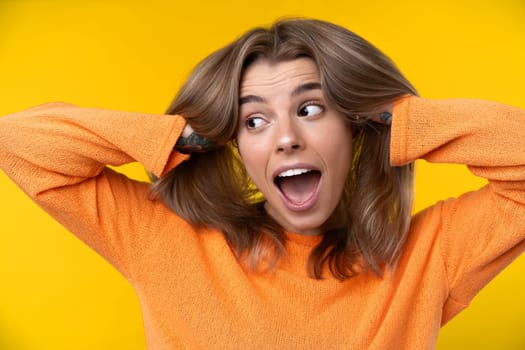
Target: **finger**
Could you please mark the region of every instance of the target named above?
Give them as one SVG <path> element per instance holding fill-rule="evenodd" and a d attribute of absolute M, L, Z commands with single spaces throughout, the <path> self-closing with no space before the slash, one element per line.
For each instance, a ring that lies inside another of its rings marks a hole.
<path fill-rule="evenodd" d="M 379 124 L 390 125 L 392 120 L 392 113 L 388 111 L 383 111 L 383 112 L 367 114 L 368 115 L 357 115 L 357 114 L 352 116 L 352 120 L 357 123 L 365 123 L 371 121 L 372 121 Z"/>
<path fill-rule="evenodd" d="M 379 118 L 382 123 L 386 125 L 391 125 L 392 119 L 392 113 L 388 111 L 383 111 L 385 112 L 380 113 Z"/>

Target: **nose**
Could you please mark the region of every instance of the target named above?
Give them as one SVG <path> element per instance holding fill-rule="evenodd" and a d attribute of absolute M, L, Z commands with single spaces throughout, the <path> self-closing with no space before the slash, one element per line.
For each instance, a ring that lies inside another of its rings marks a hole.
<path fill-rule="evenodd" d="M 292 118 L 281 118 L 278 124 L 278 132 L 277 137 L 276 148 L 277 152 L 282 152 L 287 153 L 295 151 L 300 149 L 304 146 L 301 134 L 300 126 L 295 123 Z"/>

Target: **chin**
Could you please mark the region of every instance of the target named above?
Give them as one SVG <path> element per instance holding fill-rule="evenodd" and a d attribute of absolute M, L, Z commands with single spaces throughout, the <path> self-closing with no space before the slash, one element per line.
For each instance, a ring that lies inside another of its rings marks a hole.
<path fill-rule="evenodd" d="M 319 220 L 319 222 L 307 222 L 309 223 L 302 222 L 298 222 L 294 223 L 293 221 L 289 221 L 290 227 L 294 229 L 291 231 L 299 234 L 312 235 L 320 235 L 323 233 L 323 229 L 322 229 L 324 221 Z"/>

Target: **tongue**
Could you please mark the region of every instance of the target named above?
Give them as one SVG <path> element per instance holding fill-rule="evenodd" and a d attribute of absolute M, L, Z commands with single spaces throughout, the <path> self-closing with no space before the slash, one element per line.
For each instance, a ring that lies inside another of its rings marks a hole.
<path fill-rule="evenodd" d="M 279 183 L 279 187 L 281 191 L 287 199 L 296 204 L 301 204 L 307 201 L 314 193 L 317 187 L 318 183 L 320 179 L 320 173 L 316 171 L 311 171 L 304 174 L 293 176 L 285 177 L 280 179 Z"/>

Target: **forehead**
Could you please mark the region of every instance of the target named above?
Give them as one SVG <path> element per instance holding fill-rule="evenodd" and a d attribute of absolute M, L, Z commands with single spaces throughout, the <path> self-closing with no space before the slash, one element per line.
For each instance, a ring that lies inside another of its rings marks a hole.
<path fill-rule="evenodd" d="M 294 60 L 275 62 L 265 59 L 260 59 L 251 64 L 246 70 L 241 80 L 240 89 L 241 96 L 249 93 L 253 93 L 260 90 L 274 91 L 288 86 L 292 86 L 306 82 L 319 82 L 320 78 L 318 69 L 314 61 L 308 58 L 299 58 Z"/>

